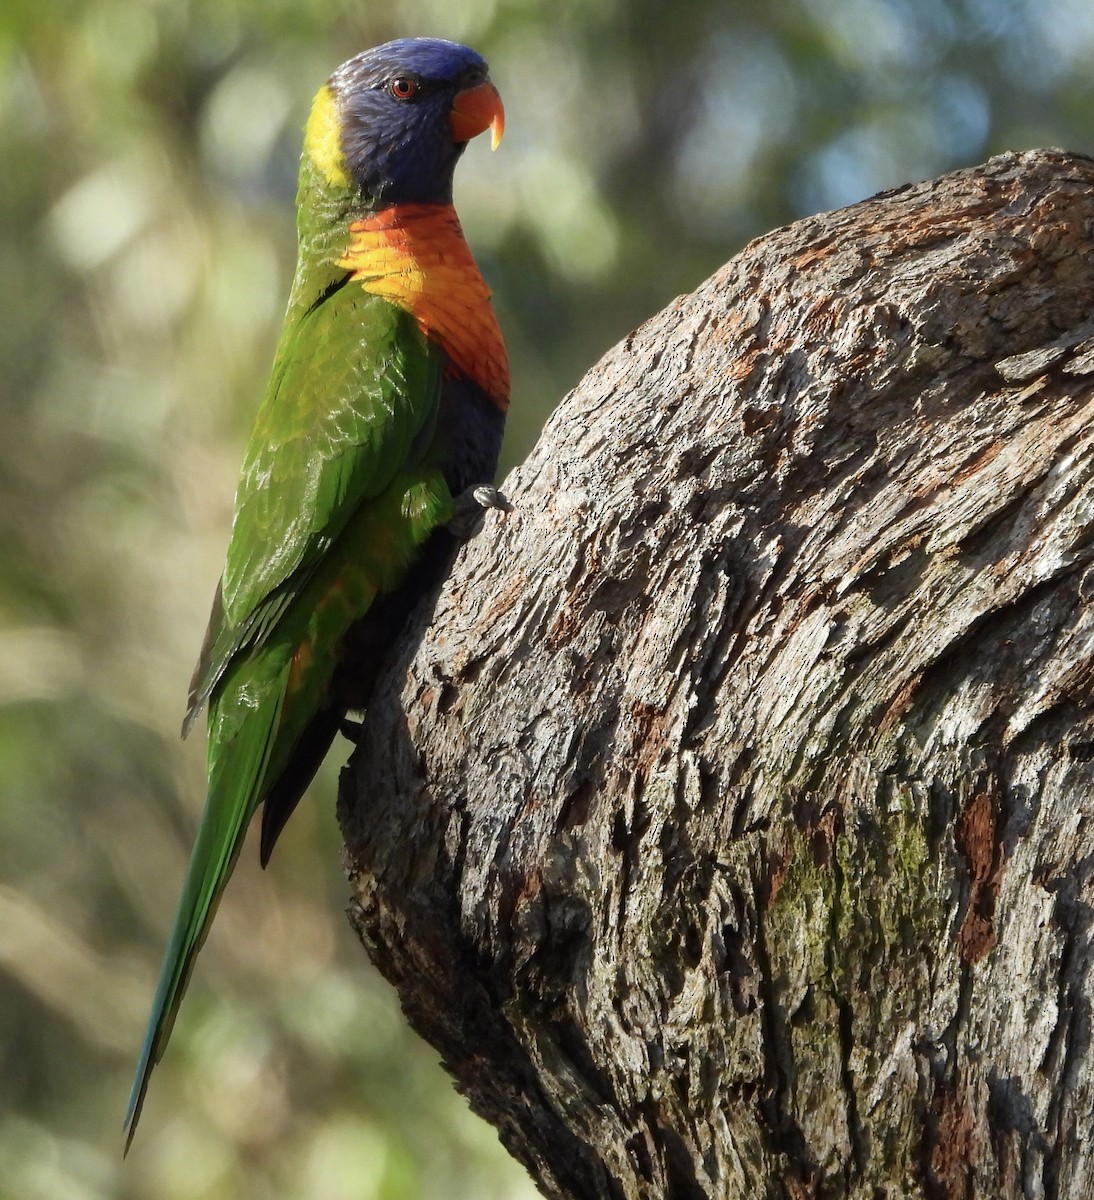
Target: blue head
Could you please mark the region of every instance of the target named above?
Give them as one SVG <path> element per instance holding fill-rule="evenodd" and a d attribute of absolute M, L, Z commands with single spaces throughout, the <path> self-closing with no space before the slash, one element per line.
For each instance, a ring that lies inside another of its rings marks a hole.
<path fill-rule="evenodd" d="M 327 84 L 335 104 L 345 171 L 370 206 L 381 208 L 404 203 L 451 203 L 454 167 L 469 138 L 492 127 L 496 145 L 503 122 L 502 107 L 483 58 L 468 47 L 438 39 L 401 39 L 381 45 L 352 58 L 336 70 Z"/>

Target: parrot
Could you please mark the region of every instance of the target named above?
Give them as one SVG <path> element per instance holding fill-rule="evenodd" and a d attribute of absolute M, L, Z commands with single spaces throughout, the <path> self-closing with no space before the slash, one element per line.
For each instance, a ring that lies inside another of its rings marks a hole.
<path fill-rule="evenodd" d="M 340 730 L 348 734 L 347 712 L 361 708 L 369 674 L 423 588 L 422 570 L 441 531 L 471 509 L 506 506 L 489 484 L 497 465 L 511 384 L 506 350 L 487 287 L 466 242 L 453 205 L 453 169 L 470 140 L 490 129 L 495 150 L 504 131 L 504 109 L 483 57 L 468 47 L 436 38 L 402 38 L 362 52 L 338 67 L 315 96 L 304 131 L 297 195 L 297 266 L 269 380 L 243 459 L 226 559 L 190 691 L 183 735 L 208 706 L 207 794 L 123 1121 L 128 1153 L 154 1068 L 163 1054 L 192 971 L 253 816 L 262 808 L 259 860 L 265 868 L 276 840 Z"/>

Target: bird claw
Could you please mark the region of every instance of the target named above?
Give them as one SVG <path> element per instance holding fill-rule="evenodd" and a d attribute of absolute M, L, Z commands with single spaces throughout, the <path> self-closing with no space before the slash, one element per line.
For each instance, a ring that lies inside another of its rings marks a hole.
<path fill-rule="evenodd" d="M 453 502 L 454 514 L 445 527 L 456 537 L 465 540 L 473 534 L 486 510 L 492 509 L 505 513 L 513 511 L 513 506 L 497 487 L 490 485 L 478 485 L 461 492 Z"/>

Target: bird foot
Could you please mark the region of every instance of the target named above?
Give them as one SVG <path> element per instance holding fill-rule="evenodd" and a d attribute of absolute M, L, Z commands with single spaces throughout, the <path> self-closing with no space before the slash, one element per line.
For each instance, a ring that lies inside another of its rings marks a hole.
<path fill-rule="evenodd" d="M 467 489 L 459 494 L 453 502 L 454 514 L 445 526 L 453 535 L 462 540 L 470 538 L 475 531 L 485 511 L 491 509 L 507 513 L 513 511 L 513 506 L 497 488 L 491 485 L 479 485 Z"/>

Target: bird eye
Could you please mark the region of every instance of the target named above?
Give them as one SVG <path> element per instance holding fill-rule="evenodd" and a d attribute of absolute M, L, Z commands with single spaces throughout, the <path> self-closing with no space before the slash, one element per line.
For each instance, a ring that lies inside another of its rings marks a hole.
<path fill-rule="evenodd" d="M 418 83 L 411 77 L 397 77 L 389 83 L 388 88 L 390 95 L 397 100 L 408 100 L 414 97 L 418 90 Z"/>

